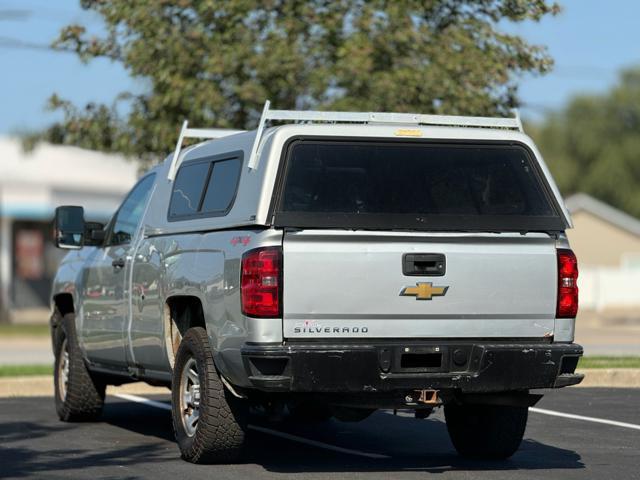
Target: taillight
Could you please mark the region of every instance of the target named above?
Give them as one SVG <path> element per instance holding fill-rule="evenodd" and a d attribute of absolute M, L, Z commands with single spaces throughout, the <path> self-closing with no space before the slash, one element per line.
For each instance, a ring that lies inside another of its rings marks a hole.
<path fill-rule="evenodd" d="M 576 257 L 572 250 L 566 249 L 557 249 L 558 278 L 558 284 L 557 307 L 556 318 L 572 318 L 577 315 L 578 307 L 578 288 L 577 284 L 578 274 L 578 266 Z"/>
<path fill-rule="evenodd" d="M 282 253 L 280 247 L 266 247 L 252 250 L 243 255 L 241 269 L 241 301 L 243 314 L 253 317 L 280 317 L 282 283 Z"/>

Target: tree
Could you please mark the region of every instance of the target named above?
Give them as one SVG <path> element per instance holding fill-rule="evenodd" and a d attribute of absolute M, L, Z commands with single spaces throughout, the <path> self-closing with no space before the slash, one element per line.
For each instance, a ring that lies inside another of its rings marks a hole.
<path fill-rule="evenodd" d="M 578 192 L 586 192 L 635 216 L 640 216 L 640 68 L 622 72 L 617 84 L 607 93 L 600 95 L 584 95 L 576 97 L 561 111 L 553 113 L 541 124 L 527 129 L 540 148 L 563 194 L 568 195 Z"/>
<path fill-rule="evenodd" d="M 55 143 L 68 143 L 95 149 L 120 152 L 146 160 L 156 159 L 173 148 L 180 122 L 187 117 L 194 126 L 254 128 L 266 98 L 278 109 L 301 108 L 389 111 L 412 111 L 455 114 L 501 114 L 517 104 L 517 80 L 522 73 L 546 73 L 553 63 L 543 47 L 530 45 L 519 37 L 499 31 L 498 22 L 535 20 L 557 13 L 560 7 L 546 0 L 225 0 L 80 0 L 83 8 L 97 12 L 106 24 L 106 34 L 100 38 L 90 35 L 83 25 L 71 25 L 64 28 L 53 47 L 75 51 L 85 62 L 103 56 L 122 63 L 133 77 L 146 80 L 149 88 L 144 94 L 121 93 L 112 105 L 89 104 L 79 107 L 54 95 L 48 106 L 64 111 L 64 120 L 38 135 Z"/>

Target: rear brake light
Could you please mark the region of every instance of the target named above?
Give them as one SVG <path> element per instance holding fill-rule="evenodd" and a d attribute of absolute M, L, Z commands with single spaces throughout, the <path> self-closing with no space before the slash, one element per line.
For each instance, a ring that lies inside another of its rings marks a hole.
<path fill-rule="evenodd" d="M 577 284 L 578 274 L 578 266 L 576 257 L 572 250 L 566 249 L 557 249 L 558 276 L 558 284 L 557 307 L 556 318 L 572 318 L 577 315 L 578 307 L 578 288 Z"/>
<path fill-rule="evenodd" d="M 282 285 L 282 253 L 280 247 L 266 247 L 252 250 L 243 255 L 241 269 L 241 301 L 243 314 L 252 317 L 280 317 L 280 312 Z"/>

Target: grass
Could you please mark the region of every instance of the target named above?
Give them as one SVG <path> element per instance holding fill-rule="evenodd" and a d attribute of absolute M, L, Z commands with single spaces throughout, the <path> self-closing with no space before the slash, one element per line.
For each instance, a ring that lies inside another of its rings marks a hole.
<path fill-rule="evenodd" d="M 612 368 L 640 368 L 640 357 L 634 356 L 588 356 L 580 359 L 578 366 L 578 368 L 595 368 L 599 369 Z"/>
<path fill-rule="evenodd" d="M 31 336 L 48 336 L 50 332 L 48 324 L 0 324 L 0 338 L 6 337 Z"/>
<path fill-rule="evenodd" d="M 53 372 L 53 367 L 50 365 L 0 365 L 0 377 L 32 376 L 37 375 L 51 375 Z"/>

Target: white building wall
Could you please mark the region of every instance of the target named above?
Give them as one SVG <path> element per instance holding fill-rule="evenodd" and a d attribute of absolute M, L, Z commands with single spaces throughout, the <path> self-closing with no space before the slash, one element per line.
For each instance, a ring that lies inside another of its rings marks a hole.
<path fill-rule="evenodd" d="M 581 309 L 601 311 L 608 309 L 640 309 L 640 269 L 610 268 L 606 267 L 592 268 L 584 267 L 580 269 L 578 283 Z"/>
<path fill-rule="evenodd" d="M 121 156 L 86 150 L 74 147 L 45 144 L 38 145 L 33 151 L 25 152 L 18 139 L 0 137 L 0 216 L 12 216 L 16 218 L 40 220 L 50 219 L 56 206 L 67 204 L 75 204 L 84 205 L 89 212 L 105 217 L 110 216 L 117 207 L 123 197 L 134 184 L 138 176 L 139 164 Z"/>

